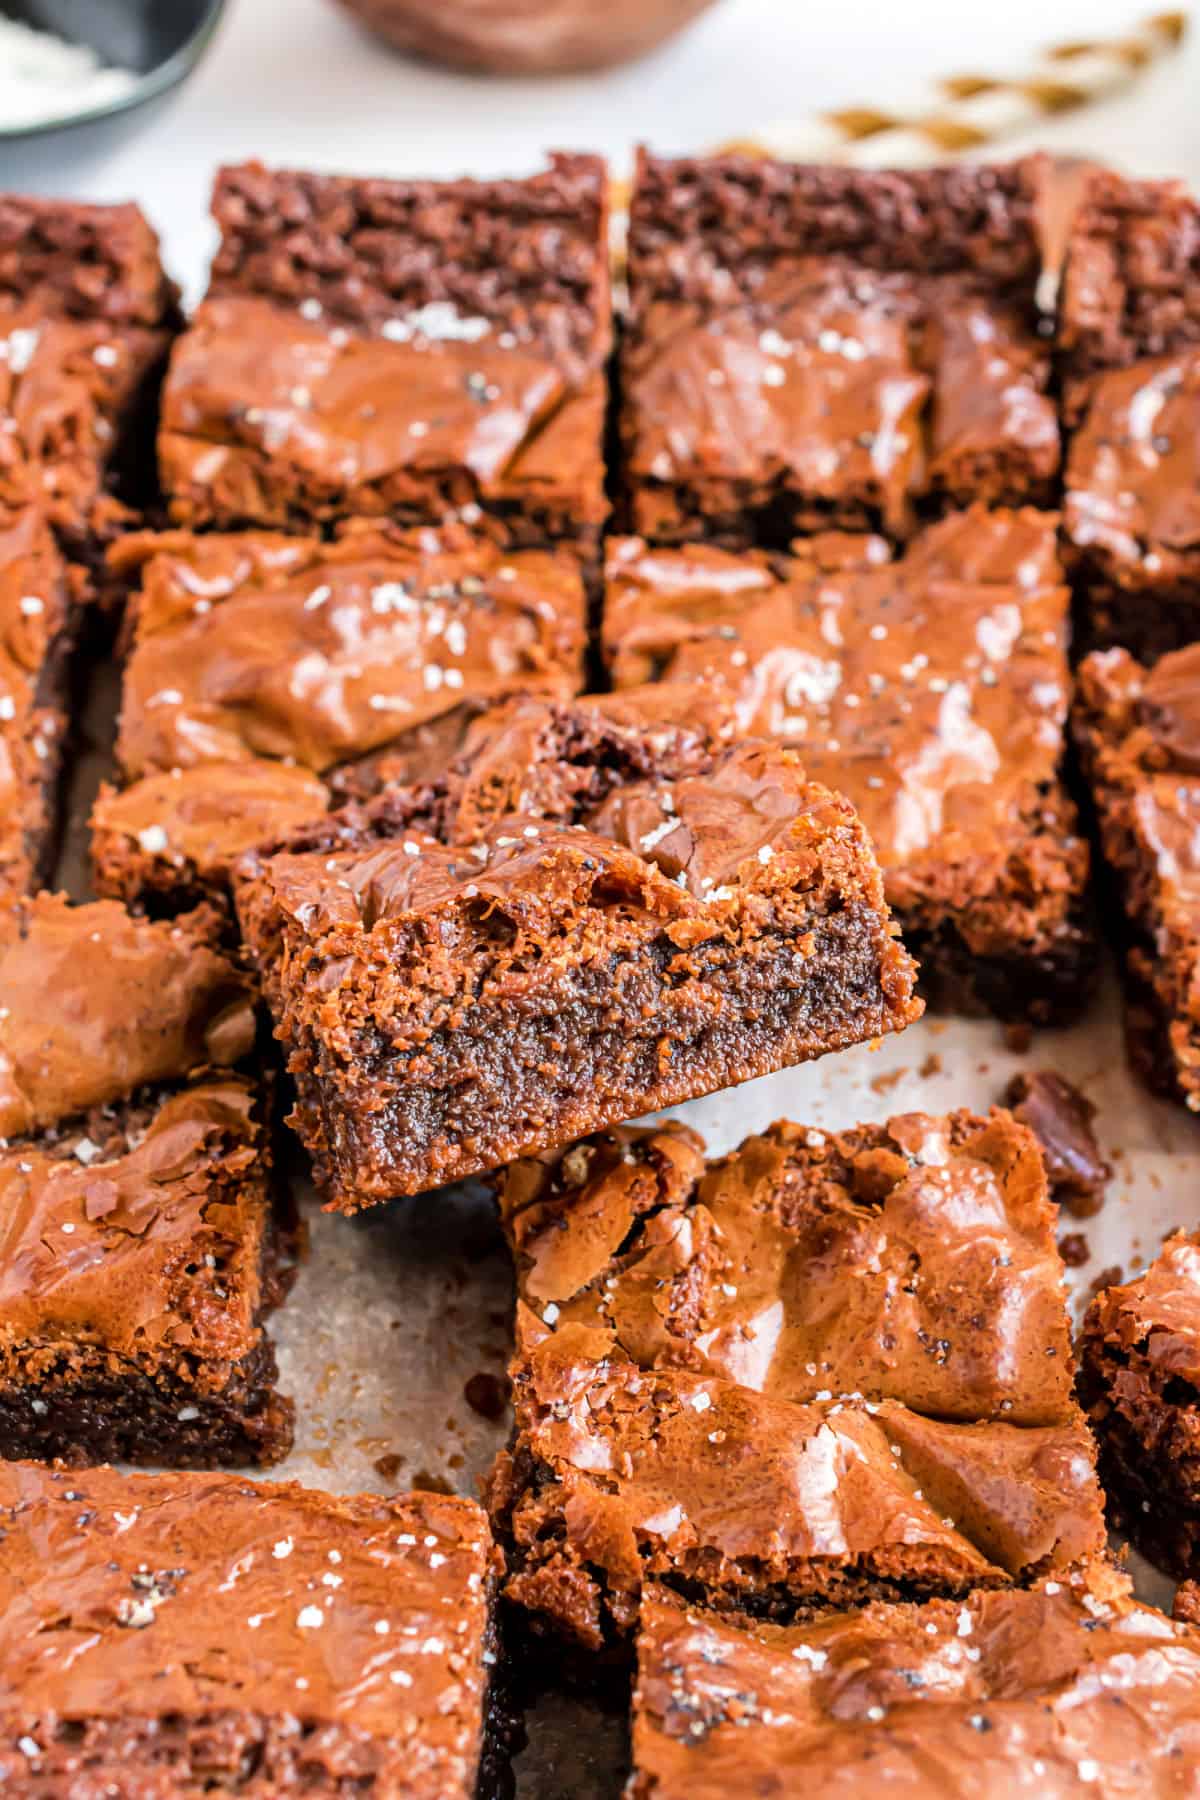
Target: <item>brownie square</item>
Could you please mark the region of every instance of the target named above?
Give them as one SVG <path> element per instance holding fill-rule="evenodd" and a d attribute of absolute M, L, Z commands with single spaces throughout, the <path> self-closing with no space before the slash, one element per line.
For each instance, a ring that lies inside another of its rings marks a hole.
<path fill-rule="evenodd" d="M 155 235 L 136 205 L 103 206 L 7 195 L 0 196 L 0 504 L 5 510 L 37 502 L 45 507 L 73 553 L 94 561 L 100 546 L 128 519 L 122 500 L 137 504 L 152 489 L 153 409 L 169 346 L 179 322 L 176 290 L 162 269 Z"/>
<path fill-rule="evenodd" d="M 497 1181 L 501 1213 L 515 1255 L 519 1297 L 512 1448 L 499 1458 L 490 1483 L 494 1522 L 509 1555 L 508 1597 L 528 1610 L 531 1624 L 593 1652 L 618 1650 L 635 1626 L 646 1583 L 658 1582 L 722 1611 L 787 1621 L 825 1605 L 955 1594 L 1028 1582 L 1101 1550 L 1105 1534 L 1090 1437 L 1073 1397 L 1073 1365 L 1053 1207 L 1036 1139 L 1005 1112 L 908 1115 L 834 1134 L 782 1122 L 707 1166 L 700 1140 L 683 1126 L 617 1130 L 512 1167 Z"/>
<path fill-rule="evenodd" d="M 1195 1694 L 1200 1675 L 1200 1632 L 1134 1600 L 1127 1577 L 1098 1562 L 1065 1582 L 1048 1581 L 1029 1591 L 977 1592 L 960 1602 L 873 1606 L 799 1626 L 722 1619 L 660 1593 L 643 1610 L 634 1701 L 631 1800 L 719 1800 L 731 1793 L 848 1795 L 868 1792 L 973 1796 L 973 1800 L 1006 1800 L 1013 1794 L 1165 1794 L 1194 1780 L 1200 1757 Z"/>
<path fill-rule="evenodd" d="M 329 1203 L 345 1210 L 471 1175 L 575 1135 L 902 1027 L 919 1013 L 911 961 L 897 940 L 868 840 L 848 803 L 807 782 L 793 754 L 756 742 L 700 751 L 687 729 L 606 723 L 602 706 L 513 708 L 483 722 L 440 796 L 380 837 L 364 825 L 362 840 L 249 859 L 239 882 L 238 912 L 298 1088 L 295 1122 Z"/>
<path fill-rule="evenodd" d="M 45 894 L 0 916 L 0 1393 L 0 1456 L 211 1465 L 279 1460 L 292 1444 L 292 1406 L 274 1392 L 276 1361 L 262 1322 L 285 1292 L 293 1227 L 276 1199 L 272 1174 L 269 1091 L 234 1070 L 254 1046 L 255 1025 L 247 978 L 213 947 L 203 915 L 176 925 L 133 919 L 110 901 L 75 907 Z"/>
<path fill-rule="evenodd" d="M 0 1515 L 6 1548 L 0 1572 L 0 1682 L 3 1688 L 0 1778 L 9 1791 L 30 1794 L 283 1794 L 409 1796 L 414 1800 L 467 1800 L 475 1794 L 483 1746 L 490 1669 L 495 1662 L 490 1611 L 494 1556 L 484 1515 L 474 1502 L 424 1493 L 392 1498 L 342 1496 L 225 1476 L 122 1475 L 107 1467 L 65 1473 L 20 1463 L 0 1470 Z"/>
<path fill-rule="evenodd" d="M 240 853 L 288 834 L 329 807 L 332 791 L 365 795 L 452 759 L 473 716 L 516 690 L 570 695 L 582 684 L 586 604 L 578 563 L 566 551 L 504 550 L 457 527 L 438 533 L 356 529 L 332 544 L 262 533 L 161 536 L 128 541 L 116 559 L 122 568 L 140 570 L 130 653 L 124 669 L 117 761 L 129 787 L 103 790 L 91 823 L 98 890 L 157 910 L 226 897 L 230 870 Z"/>
<path fill-rule="evenodd" d="M 1200 1577 L 1200 1237 L 1177 1232 L 1146 1270 L 1127 1284 L 1107 1287 L 1094 1298 L 1085 1316 L 1080 1343 L 1080 1390 L 1099 1447 L 1100 1469 L 1108 1498 L 1110 1522 L 1157 1565 L 1181 1579 Z"/>
<path fill-rule="evenodd" d="M 607 233 L 607 180 L 603 162 L 590 156 L 554 156 L 546 170 L 526 180 L 429 182 L 358 179 L 269 171 L 255 164 L 221 170 L 213 207 L 221 235 L 209 291 L 175 352 L 163 404 L 159 465 L 176 521 L 191 526 L 263 525 L 306 530 L 352 516 L 381 516 L 413 525 L 466 516 L 513 544 L 569 543 L 590 556 L 606 515 L 602 448 L 611 329 Z"/>
<path fill-rule="evenodd" d="M 609 540 L 603 646 L 617 688 L 656 680 L 722 689 L 742 730 L 779 740 L 801 753 L 808 774 L 849 796 L 876 845 L 892 907 L 921 968 L 923 991 L 938 1006 L 1041 1022 L 1071 1017 L 1087 998 L 1097 964 L 1085 901 L 1089 854 L 1061 773 L 1069 693 L 1069 597 L 1057 558 L 1054 515 L 975 508 L 929 525 L 895 560 L 878 537 L 826 533 L 794 545 L 791 557 L 729 552 L 708 545 L 651 550 L 640 540 Z"/>
<path fill-rule="evenodd" d="M 826 168 L 736 156 L 666 160 L 641 152 L 631 205 L 629 240 L 629 320 L 620 355 L 622 479 L 630 528 L 660 543 L 716 537 L 735 543 L 784 544 L 798 529 L 881 527 L 894 536 L 909 535 L 920 512 L 971 501 L 1044 503 L 1052 497 L 1060 460 L 1059 435 L 1036 299 L 1042 261 L 1036 228 L 1041 162 L 900 172 Z"/>
<path fill-rule="evenodd" d="M 49 879 L 59 838 L 59 785 L 67 730 L 68 678 L 82 591 L 81 575 L 64 561 L 42 510 L 32 505 L 0 519 L 0 903 L 41 886 Z"/>
<path fill-rule="evenodd" d="M 1094 652 L 1078 670 L 1074 728 L 1093 799 L 1101 849 L 1114 886 L 1125 958 L 1127 1042 L 1134 1065 L 1148 1085 L 1200 1111 L 1200 889 L 1197 870 L 1200 817 L 1200 645 L 1166 655 L 1150 670 L 1122 649 Z"/>
<path fill-rule="evenodd" d="M 1133 182 L 1104 171 L 1093 176 L 1070 236 L 1059 322 L 1066 419 L 1072 427 L 1065 470 L 1064 535 L 1080 594 L 1081 621 L 1088 647 L 1120 645 L 1147 661 L 1200 637 L 1200 253 L 1200 207 L 1178 182 Z"/>

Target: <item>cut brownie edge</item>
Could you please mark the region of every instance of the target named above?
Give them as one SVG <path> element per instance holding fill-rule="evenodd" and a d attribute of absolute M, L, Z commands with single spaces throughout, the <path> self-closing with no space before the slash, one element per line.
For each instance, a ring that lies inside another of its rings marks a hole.
<path fill-rule="evenodd" d="M 874 914 L 847 912 L 812 921 L 803 953 L 792 935 L 764 934 L 753 954 L 704 971 L 678 992 L 665 967 L 678 953 L 666 943 L 651 951 L 649 965 L 631 976 L 623 958 L 592 966 L 542 990 L 543 1010 L 513 1019 L 504 1008 L 482 1012 L 471 1045 L 472 1092 L 462 1086 L 464 1044 L 461 1030 L 441 1032 L 421 1050 L 428 1076 L 391 1102 L 361 1117 L 309 1072 L 314 1053 L 302 1043 L 288 1060 L 300 1092 L 302 1120 L 319 1124 L 319 1142 L 310 1145 L 319 1182 L 341 1208 L 351 1210 L 367 1201 L 439 1185 L 594 1130 L 597 1116 L 621 1120 L 682 1102 L 901 1029 L 916 1013 L 911 1002 L 896 1012 L 880 991 L 887 978 Z M 551 1038 L 562 1047 L 548 1068 L 539 1050 Z M 609 1018 L 611 995 L 619 988 L 622 1017 Z M 358 1171 L 347 1183 L 339 1177 L 342 1167 Z M 520 1124 L 510 1123 L 519 1098 Z M 362 1176 L 374 1162 L 380 1173 Z"/>
<path fill-rule="evenodd" d="M 1125 1285 L 1107 1288 L 1094 1298 L 1085 1316 L 1080 1343 L 1080 1394 L 1099 1446 L 1100 1470 L 1109 1499 L 1110 1524 L 1124 1531 L 1151 1561 L 1180 1579 L 1200 1577 L 1200 1248 L 1195 1237 L 1178 1232 L 1143 1273 Z"/>

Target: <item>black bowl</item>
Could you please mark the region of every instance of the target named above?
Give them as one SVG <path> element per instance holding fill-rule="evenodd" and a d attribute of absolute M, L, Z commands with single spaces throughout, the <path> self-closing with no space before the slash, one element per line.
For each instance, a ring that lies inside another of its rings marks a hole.
<path fill-rule="evenodd" d="M 104 62 L 134 71 L 139 79 L 122 97 L 83 111 L 6 129 L 0 124 L 0 154 L 7 146 L 80 133 L 91 134 L 108 121 L 121 120 L 174 89 L 191 73 L 208 45 L 226 5 L 226 0 L 0 0 L 0 13 L 97 51 Z"/>

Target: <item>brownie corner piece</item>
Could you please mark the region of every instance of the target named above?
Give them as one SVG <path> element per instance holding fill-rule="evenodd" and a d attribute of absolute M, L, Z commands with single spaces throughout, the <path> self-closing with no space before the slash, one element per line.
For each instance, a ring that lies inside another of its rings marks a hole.
<path fill-rule="evenodd" d="M 263 862 L 239 894 L 239 913 L 299 1089 L 298 1123 L 330 1200 L 348 1208 L 488 1170 L 517 1155 L 903 1027 L 919 1014 L 912 962 L 896 936 L 867 837 L 848 803 L 806 780 L 794 754 L 749 742 L 710 753 L 707 767 L 673 779 L 595 780 L 565 766 L 535 794 L 516 781 L 527 811 L 484 813 L 463 804 L 473 761 L 459 773 L 459 814 L 472 821 L 459 838 L 452 822 L 341 852 L 282 855 Z M 475 799 L 513 792 L 492 766 Z M 474 742 L 473 757 L 488 764 L 486 730 Z"/>
<path fill-rule="evenodd" d="M 1060 457 L 1057 417 L 1049 395 L 1050 359 L 1039 329 L 1036 293 L 1041 264 L 1037 225 L 1041 162 L 903 172 L 838 169 L 735 156 L 670 160 L 642 154 L 631 204 L 629 247 L 630 320 L 621 351 L 623 475 L 631 527 L 650 539 L 669 543 L 700 537 L 782 545 L 799 529 L 880 527 L 908 536 L 921 509 L 985 500 L 993 503 L 1048 502 L 1053 495 Z"/>
<path fill-rule="evenodd" d="M 432 524 L 454 517 L 480 521 L 506 542 L 572 544 L 584 560 L 593 559 L 607 510 L 602 449 L 606 404 L 604 367 L 611 343 L 606 170 L 598 157 L 560 155 L 529 179 L 437 182 L 334 177 L 246 165 L 219 173 L 213 204 L 221 236 L 210 288 L 176 350 L 164 397 L 159 459 L 174 518 L 181 524 L 313 528 L 356 516 L 384 516 L 405 524 Z"/>
<path fill-rule="evenodd" d="M 1083 642 L 1089 648 L 1120 645 L 1149 661 L 1200 636 L 1200 524 L 1193 448 L 1200 421 L 1200 204 L 1177 182 L 1129 181 L 1108 171 L 1094 173 L 1070 235 L 1058 332 L 1066 418 L 1071 431 L 1065 474 L 1064 542 L 1079 594 Z"/>
<path fill-rule="evenodd" d="M 1037 1140 L 1005 1111 L 903 1116 L 834 1133 L 782 1122 L 707 1165 L 696 1137 L 676 1124 L 601 1133 L 557 1154 L 519 1161 L 498 1180 L 501 1217 L 514 1252 L 519 1296 L 512 1441 L 493 1469 L 489 1504 L 509 1561 L 506 1592 L 538 1630 L 593 1654 L 619 1656 L 655 1583 L 733 1617 L 791 1622 L 828 1607 L 1004 1588 L 1073 1569 L 1103 1549 L 1103 1512 L 1090 1437 L 1073 1396 L 1074 1371 L 1053 1208 Z"/>
<path fill-rule="evenodd" d="M 90 1463 L 114 1460 L 177 1467 L 275 1463 L 291 1450 L 293 1405 L 275 1392 L 276 1362 L 263 1322 L 287 1289 L 292 1240 L 274 1192 L 266 1105 L 249 1081 L 229 1074 L 196 1079 L 164 1097 L 145 1095 L 65 1121 L 53 1130 L 0 1149 L 0 1186 L 6 1225 L 0 1240 L 0 1290 L 5 1318 L 0 1346 L 0 1456 Z"/>
<path fill-rule="evenodd" d="M 1087 1309 L 1080 1339 L 1080 1392 L 1099 1447 L 1099 1468 L 1108 1496 L 1111 1524 L 1124 1531 L 1151 1561 L 1179 1579 L 1200 1579 L 1200 1241 L 1195 1234 L 1176 1232 L 1140 1276 L 1097 1293 Z"/>
<path fill-rule="evenodd" d="M 1200 1109 L 1200 1004 L 1196 996 L 1196 972 L 1200 962 L 1200 908 L 1193 893 L 1194 838 L 1200 814 L 1200 716 L 1200 645 L 1167 653 L 1149 670 L 1121 647 L 1091 653 L 1078 668 L 1073 725 L 1094 807 L 1102 855 L 1111 872 L 1123 914 L 1127 1040 L 1134 1065 L 1151 1088 L 1182 1100 L 1193 1111 Z"/>
<path fill-rule="evenodd" d="M 631 1800 L 686 1800 L 738 1791 L 795 1792 L 936 1791 L 1005 1795 L 1026 1786 L 1048 1793 L 1116 1792 L 1131 1779 L 1143 1793 L 1166 1789 L 1200 1763 L 1193 1694 L 1200 1675 L 1200 1633 L 1136 1600 L 1126 1576 L 1100 1558 L 1065 1582 L 1048 1581 L 1027 1591 L 978 1592 L 957 1603 L 879 1604 L 790 1627 L 720 1617 L 662 1590 L 645 1605 L 640 1633 L 632 1728 Z"/>
<path fill-rule="evenodd" d="M 0 194 L 0 417 L 6 432 L 6 455 L 0 477 L 0 500 L 7 507 L 36 503 L 45 508 L 74 556 L 98 567 L 103 547 L 129 515 L 126 503 L 140 505 L 153 490 L 153 431 L 150 418 L 169 347 L 180 321 L 177 290 L 163 271 L 155 233 L 135 205 L 102 205 Z"/>
<path fill-rule="evenodd" d="M 63 1472 L 25 1463 L 0 1466 L 0 1521 L 4 1530 L 0 1655 L 4 1694 L 0 1731 L 0 1782 L 13 1793 L 195 1793 L 216 1787 L 231 1792 L 406 1795 L 415 1800 L 473 1800 L 488 1751 L 489 1689 L 498 1654 L 493 1615 L 495 1556 L 483 1510 L 469 1500 L 437 1495 L 345 1496 L 225 1475 L 124 1475 L 109 1467 Z"/>

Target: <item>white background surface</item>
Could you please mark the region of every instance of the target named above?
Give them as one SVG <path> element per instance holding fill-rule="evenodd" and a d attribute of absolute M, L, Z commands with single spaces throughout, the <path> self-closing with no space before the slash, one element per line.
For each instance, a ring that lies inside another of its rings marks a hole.
<path fill-rule="evenodd" d="M 526 172 L 548 148 L 593 149 L 623 164 L 640 138 L 663 150 L 699 149 L 783 119 L 850 102 L 899 107 L 921 97 L 933 77 L 961 72 L 1018 73 L 1035 51 L 1055 41 L 1122 34 L 1143 14 L 1137 0 L 1008 0 L 990 7 L 963 0 L 721 0 L 686 33 L 649 58 L 613 72 L 567 79 L 502 81 L 455 75 L 393 57 L 328 0 L 232 0 L 222 29 L 203 64 L 168 108 L 123 143 L 102 153 L 5 151 L 0 166 L 2 184 L 100 199 L 138 198 L 161 229 L 172 269 L 196 294 L 211 246 L 205 213 L 212 169 L 218 162 L 252 156 L 285 165 L 381 174 Z M 1046 146 L 1102 154 L 1131 172 L 1182 174 L 1200 182 L 1200 37 L 1198 30 L 1189 45 L 1118 101 L 1048 124 L 1037 137 Z"/>

